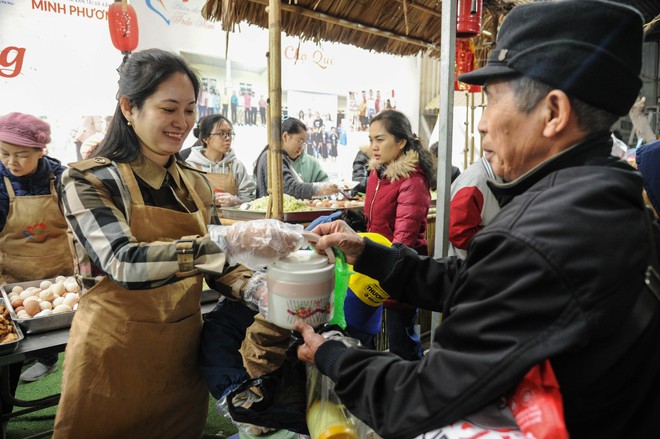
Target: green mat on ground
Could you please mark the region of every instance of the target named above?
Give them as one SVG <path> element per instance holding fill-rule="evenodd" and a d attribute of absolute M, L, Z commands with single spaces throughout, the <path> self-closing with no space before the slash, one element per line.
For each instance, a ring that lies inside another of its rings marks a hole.
<path fill-rule="evenodd" d="M 56 411 L 56 407 L 51 407 L 46 409 L 19 416 L 8 422 L 6 439 L 20 439 L 52 429 Z M 59 356 L 57 371 L 33 383 L 19 383 L 15 398 L 29 401 L 59 393 L 61 384 L 61 371 L 63 356 L 62 352 Z M 205 439 L 213 439 L 227 438 L 238 431 L 233 424 L 217 412 L 215 408 L 215 399 L 210 396 L 208 415 L 203 437 Z"/>

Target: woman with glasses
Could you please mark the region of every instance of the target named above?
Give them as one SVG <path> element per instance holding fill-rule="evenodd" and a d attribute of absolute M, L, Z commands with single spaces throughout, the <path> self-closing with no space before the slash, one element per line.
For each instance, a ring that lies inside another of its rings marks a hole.
<path fill-rule="evenodd" d="M 298 119 L 290 117 L 283 121 L 282 126 L 283 189 L 284 193 L 298 199 L 310 199 L 315 196 L 325 196 L 340 192 L 337 185 L 328 183 L 306 183 L 294 169 L 292 164 L 300 155 L 306 145 L 307 129 L 304 123 Z M 267 154 L 268 146 L 266 146 L 256 160 L 254 172 L 257 181 L 256 198 L 268 195 L 268 177 Z"/>
<path fill-rule="evenodd" d="M 202 118 L 193 132 L 202 146 L 193 146 L 190 155 L 187 159 L 187 163 L 205 172 L 205 176 L 209 181 L 214 191 L 216 205 L 228 207 L 254 200 L 255 183 L 240 160 L 236 156 L 231 146 L 234 135 L 231 122 L 223 115 L 217 114 Z"/>

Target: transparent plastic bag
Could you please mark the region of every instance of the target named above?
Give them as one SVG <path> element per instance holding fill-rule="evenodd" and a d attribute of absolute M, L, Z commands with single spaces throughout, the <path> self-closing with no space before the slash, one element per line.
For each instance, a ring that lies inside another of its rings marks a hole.
<path fill-rule="evenodd" d="M 322 438 L 329 439 L 337 437 L 344 439 L 358 439 L 356 428 L 353 417 L 339 400 L 334 391 L 334 383 L 327 377 L 321 374 L 315 366 L 307 365 L 307 423 L 311 439 L 318 439 Z"/>
<path fill-rule="evenodd" d="M 219 411 L 245 433 L 255 435 L 259 435 L 278 430 L 286 430 L 306 434 L 307 428 L 305 417 L 305 369 L 303 364 L 299 362 L 293 363 L 286 361 L 278 369 L 264 375 L 246 380 L 229 390 L 219 401 L 217 405 Z"/>
<path fill-rule="evenodd" d="M 367 437 L 372 430 L 365 424 L 349 412 L 334 391 L 334 384 L 330 378 L 322 374 L 315 366 L 306 364 L 307 378 L 307 424 L 311 439 L 362 439 Z M 322 332 L 323 336 L 329 339 L 339 340 L 348 346 L 358 346 L 360 341 L 347 337 L 338 330 Z"/>
<path fill-rule="evenodd" d="M 296 250 L 304 243 L 303 232 L 303 226 L 299 224 L 289 224 L 273 219 L 262 219 L 235 223 L 228 226 L 208 225 L 210 239 L 215 242 L 225 254 L 227 263 L 231 266 L 241 264 L 253 270 L 265 267 Z"/>
<path fill-rule="evenodd" d="M 255 311 L 261 312 L 267 318 L 268 291 L 267 284 L 267 269 L 261 269 L 254 272 L 247 285 L 243 296 L 243 300 L 247 307 Z"/>
<path fill-rule="evenodd" d="M 227 395 L 225 395 L 219 399 L 216 404 L 216 410 L 224 417 L 229 420 L 242 432 L 252 436 L 257 436 L 267 434 L 276 430 L 275 429 L 256 425 L 247 423 L 234 421 L 230 414 L 227 402 Z M 262 398 L 252 392 L 244 392 L 245 396 L 242 403 L 248 407 L 251 406 L 253 402 L 259 402 Z"/>

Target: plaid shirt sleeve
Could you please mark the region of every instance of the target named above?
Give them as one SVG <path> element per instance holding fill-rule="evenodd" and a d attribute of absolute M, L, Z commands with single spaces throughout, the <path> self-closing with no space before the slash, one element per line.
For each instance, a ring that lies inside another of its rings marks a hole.
<path fill-rule="evenodd" d="M 99 275 L 108 277 L 113 281 L 124 288 L 132 290 L 154 288 L 180 280 L 175 274 L 179 269 L 176 254 L 176 243 L 163 241 L 148 243 L 140 242 L 133 236 L 128 224 L 130 198 L 123 186 L 117 170 L 112 166 L 105 166 L 82 172 L 71 167 L 62 175 L 61 197 L 64 214 L 74 237 L 80 275 L 84 278 L 94 278 Z M 195 265 L 209 262 L 213 257 L 221 254 L 219 247 L 206 236 L 198 238 Z"/>

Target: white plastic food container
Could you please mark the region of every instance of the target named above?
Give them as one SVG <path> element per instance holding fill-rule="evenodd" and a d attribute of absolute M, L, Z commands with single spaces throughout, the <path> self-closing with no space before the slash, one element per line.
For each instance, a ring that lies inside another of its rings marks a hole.
<path fill-rule="evenodd" d="M 298 250 L 268 267 L 268 320 L 281 328 L 292 329 L 296 320 L 302 320 L 314 327 L 318 327 L 331 319 L 333 314 L 334 287 L 335 283 L 334 268 L 334 259 L 331 263 L 326 256 L 321 256 L 313 250 Z"/>

